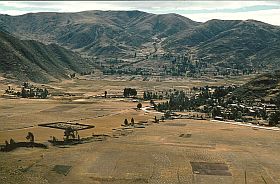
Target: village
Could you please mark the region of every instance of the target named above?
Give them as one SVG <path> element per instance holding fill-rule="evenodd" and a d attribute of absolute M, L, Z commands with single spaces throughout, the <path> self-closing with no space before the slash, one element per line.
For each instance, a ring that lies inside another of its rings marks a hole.
<path fill-rule="evenodd" d="M 204 86 L 206 87 L 194 88 L 187 91 L 181 91 L 174 89 L 167 91 L 153 92 L 145 91 L 143 95 L 143 99 L 147 100 L 151 100 L 151 103 L 155 109 L 166 114 L 170 114 L 176 112 L 177 115 L 183 112 L 193 112 L 191 117 L 197 118 L 198 116 L 193 115 L 194 112 L 200 113 L 198 117 L 210 118 L 223 121 L 230 120 L 247 123 L 266 126 L 279 126 L 280 115 L 279 111 L 279 107 L 270 100 L 266 101 L 263 99 L 257 99 L 251 100 L 241 99 L 233 95 L 233 91 L 238 87 L 236 86 Z M 155 103 L 154 100 L 160 100 L 160 103 Z M 170 100 L 164 103 L 164 99 L 168 99 Z"/>
<path fill-rule="evenodd" d="M 33 85 L 27 82 L 24 82 L 21 87 L 21 89 L 17 91 L 16 89 L 12 88 L 10 87 L 12 86 L 8 86 L 8 89 L 5 90 L 5 94 L 3 95 L 7 95 L 11 97 L 31 98 L 39 98 L 43 99 L 47 98 L 49 94 L 47 89 L 45 88 L 40 88 Z"/>

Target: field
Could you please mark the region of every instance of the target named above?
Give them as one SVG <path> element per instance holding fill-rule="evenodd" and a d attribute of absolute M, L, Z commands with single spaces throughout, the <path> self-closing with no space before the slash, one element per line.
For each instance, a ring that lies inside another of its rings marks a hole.
<path fill-rule="evenodd" d="M 124 88 L 129 87 L 136 88 L 140 97 L 143 90 L 185 89 L 195 86 L 232 84 L 241 84 L 247 80 L 237 78 L 221 79 L 197 80 L 169 78 L 149 78 L 145 81 L 139 76 L 132 77 L 118 76 L 96 76 L 57 83 L 51 83 L 46 86 L 53 95 L 48 99 L 12 99 L 5 97 L 0 98 L 0 117 L 1 121 L 0 134 L 0 144 L 4 144 L 4 140 L 26 141 L 25 137 L 29 131 L 34 134 L 36 142 L 49 144 L 49 149 L 31 148 L 19 148 L 10 152 L 0 152 L 0 177 L 1 183 L 108 183 L 223 183 L 280 183 L 280 157 L 279 153 L 280 147 L 280 133 L 275 131 L 252 129 L 252 128 L 202 120 L 168 120 L 158 124 L 152 123 L 154 116 L 160 117 L 160 114 L 152 112 L 148 113 L 135 108 L 138 102 L 123 98 L 103 98 L 104 91 L 108 91 L 108 96 L 121 95 Z M 107 139 L 102 141 L 97 141 L 71 146 L 54 147 L 47 142 L 54 135 L 58 140 L 63 140 L 63 130 L 44 127 L 39 127 L 38 123 L 69 122 L 94 125 L 95 128 L 78 131 L 81 137 L 103 134 L 109 135 Z M 135 128 L 119 131 L 125 117 L 129 121 L 133 117 L 136 123 L 140 121 L 147 121 L 145 128 Z M 2 94 L 8 85 L 2 81 L 0 86 Z M 142 102 L 143 106 L 148 106 L 149 102 Z"/>

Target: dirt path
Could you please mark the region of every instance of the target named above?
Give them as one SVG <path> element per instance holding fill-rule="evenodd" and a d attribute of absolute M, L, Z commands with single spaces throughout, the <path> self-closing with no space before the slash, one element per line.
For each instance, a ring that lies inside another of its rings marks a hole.
<path fill-rule="evenodd" d="M 221 121 L 216 120 L 212 120 L 210 121 L 215 122 L 229 124 L 241 126 L 249 127 L 257 129 L 269 130 L 276 131 L 280 131 L 280 128 L 276 127 L 267 127 L 256 125 L 255 125 L 248 123 L 235 122 Z"/>

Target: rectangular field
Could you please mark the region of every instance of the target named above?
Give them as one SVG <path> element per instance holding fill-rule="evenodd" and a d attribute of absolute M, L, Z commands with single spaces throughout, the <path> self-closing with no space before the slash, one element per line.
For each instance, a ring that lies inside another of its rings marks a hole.
<path fill-rule="evenodd" d="M 49 123 L 39 124 L 38 126 L 46 127 L 51 128 L 60 129 L 64 129 L 64 130 L 68 128 L 69 127 L 70 127 L 75 130 L 82 130 L 94 128 L 96 126 L 83 124 L 77 123 L 61 122 L 55 122 L 53 123 Z"/>

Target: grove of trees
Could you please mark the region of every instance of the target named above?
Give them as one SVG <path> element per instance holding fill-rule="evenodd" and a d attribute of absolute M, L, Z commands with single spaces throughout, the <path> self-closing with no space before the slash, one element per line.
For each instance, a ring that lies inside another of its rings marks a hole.
<path fill-rule="evenodd" d="M 125 88 L 123 94 L 124 97 L 136 96 L 137 94 L 137 90 L 133 88 Z"/>

